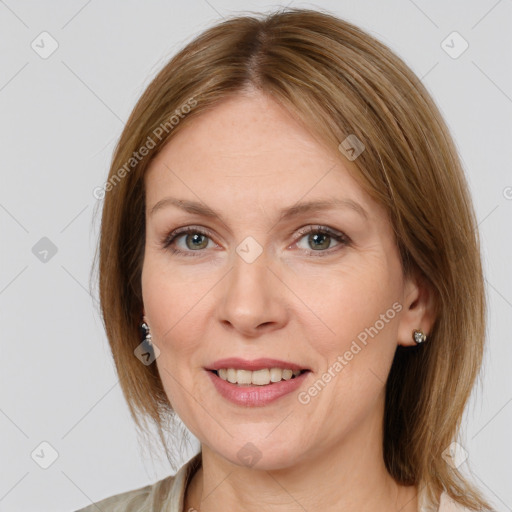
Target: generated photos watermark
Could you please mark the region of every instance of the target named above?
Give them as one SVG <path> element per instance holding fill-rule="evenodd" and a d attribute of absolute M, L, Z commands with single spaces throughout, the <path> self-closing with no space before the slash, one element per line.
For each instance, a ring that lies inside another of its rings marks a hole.
<path fill-rule="evenodd" d="M 100 200 L 104 198 L 107 192 L 111 191 L 127 174 L 134 169 L 143 158 L 149 154 L 149 151 L 155 147 L 157 143 L 156 139 L 160 141 L 189 113 L 197 105 L 197 101 L 193 98 L 189 98 L 186 103 L 174 111 L 172 115 L 153 130 L 152 134 L 147 136 L 146 141 L 140 146 L 138 150 L 133 152 L 131 157 L 101 186 L 93 188 L 93 195 L 96 199 Z"/>
<path fill-rule="evenodd" d="M 298 400 L 301 404 L 306 405 L 324 389 L 331 380 L 335 378 L 364 347 L 368 344 L 369 338 L 373 339 L 403 308 L 402 304 L 395 302 L 385 313 L 381 314 L 372 326 L 366 328 L 357 335 L 357 339 L 352 340 L 350 348 L 338 356 L 335 361 L 307 390 L 303 391 L 298 394 Z"/>

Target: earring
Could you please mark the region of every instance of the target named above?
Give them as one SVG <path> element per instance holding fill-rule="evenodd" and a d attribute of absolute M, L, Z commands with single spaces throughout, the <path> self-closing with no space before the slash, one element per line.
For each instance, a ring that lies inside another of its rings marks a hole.
<path fill-rule="evenodd" d="M 150 329 L 148 325 L 145 321 L 143 321 L 140 327 L 141 327 L 142 339 L 143 337 L 142 342 L 146 342 L 149 346 L 152 346 L 152 338 L 150 333 Z"/>
<path fill-rule="evenodd" d="M 416 329 L 412 331 L 413 340 L 417 343 L 415 344 L 420 344 L 426 341 L 427 339 L 427 337 L 425 333 L 420 329 Z"/>
<path fill-rule="evenodd" d="M 149 326 L 146 320 L 145 316 L 143 316 L 139 328 L 140 332 L 141 342 L 134 351 L 135 356 L 145 365 L 147 366 L 153 363 L 159 356 L 160 352 L 158 346 L 152 342 L 152 338 Z"/>

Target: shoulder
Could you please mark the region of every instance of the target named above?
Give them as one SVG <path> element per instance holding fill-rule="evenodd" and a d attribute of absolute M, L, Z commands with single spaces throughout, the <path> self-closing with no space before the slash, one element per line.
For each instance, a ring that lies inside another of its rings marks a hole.
<path fill-rule="evenodd" d="M 85 507 L 75 511 L 76 512 L 110 512 L 151 512 L 155 510 L 165 510 L 171 512 L 177 512 L 182 510 L 184 497 L 187 484 L 192 475 L 200 467 L 202 460 L 200 451 L 181 467 L 177 473 L 166 477 L 154 483 L 128 491 L 113 495 L 91 504 Z"/>
<path fill-rule="evenodd" d="M 152 510 L 151 505 L 154 500 L 155 495 L 161 496 L 163 490 L 171 488 L 175 477 L 174 475 L 165 478 L 157 482 L 132 490 L 123 492 L 103 499 L 74 512 L 98 512 L 99 509 L 103 512 L 143 512 Z"/>

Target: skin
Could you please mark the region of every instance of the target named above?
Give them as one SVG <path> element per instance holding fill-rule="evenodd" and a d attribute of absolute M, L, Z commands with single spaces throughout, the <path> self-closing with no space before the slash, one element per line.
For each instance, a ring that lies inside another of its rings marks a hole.
<path fill-rule="evenodd" d="M 381 444 L 385 383 L 397 345 L 413 346 L 412 329 L 422 328 L 427 334 L 433 322 L 431 293 L 418 277 L 404 277 L 389 218 L 354 179 L 355 164 L 324 146 L 283 108 L 262 93 L 250 92 L 232 97 L 184 126 L 151 163 L 146 174 L 146 243 L 142 276 L 144 313 L 161 355 L 155 360 L 168 398 L 183 422 L 202 444 L 203 462 L 187 489 L 184 510 L 304 511 L 417 511 L 417 487 L 397 485 L 385 469 Z M 241 407 L 228 402 L 214 388 L 205 368 L 219 358 L 234 356 L 249 359 L 268 357 L 290 361 L 312 370 L 299 391 L 308 390 L 365 329 L 371 326 L 397 302 L 401 308 L 338 374 L 307 404 L 300 403 L 295 392 L 263 407 Z M 359 203 L 367 217 L 348 207 L 307 213 L 278 222 L 279 211 L 300 201 L 343 197 Z M 170 205 L 150 213 L 155 203 L 168 196 L 203 202 L 222 216 L 222 221 L 189 213 Z M 161 241 L 172 231 L 188 225 L 211 232 L 194 243 L 193 234 L 181 234 L 172 245 L 193 256 L 173 254 Z M 309 234 L 297 234 L 301 227 L 323 225 L 350 237 L 348 245 L 329 237 L 316 243 Z M 235 250 L 248 235 L 254 238 L 264 251 L 253 263 L 247 263 Z M 254 467 L 244 466 L 236 453 L 250 441 L 262 455 Z"/>

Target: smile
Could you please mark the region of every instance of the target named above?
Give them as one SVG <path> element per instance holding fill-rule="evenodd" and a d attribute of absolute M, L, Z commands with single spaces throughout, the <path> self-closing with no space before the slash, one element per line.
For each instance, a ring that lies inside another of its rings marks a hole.
<path fill-rule="evenodd" d="M 231 369 L 207 370 L 208 375 L 216 390 L 223 398 L 236 405 L 247 407 L 259 407 L 267 405 L 299 389 L 311 372 L 307 370 L 289 370 L 276 368 L 253 371 L 242 370 L 230 368 Z M 257 384 L 251 382 L 253 378 L 261 383 Z M 230 376 L 234 383 L 228 380 Z M 273 376 L 274 382 L 271 378 L 271 371 Z"/>

